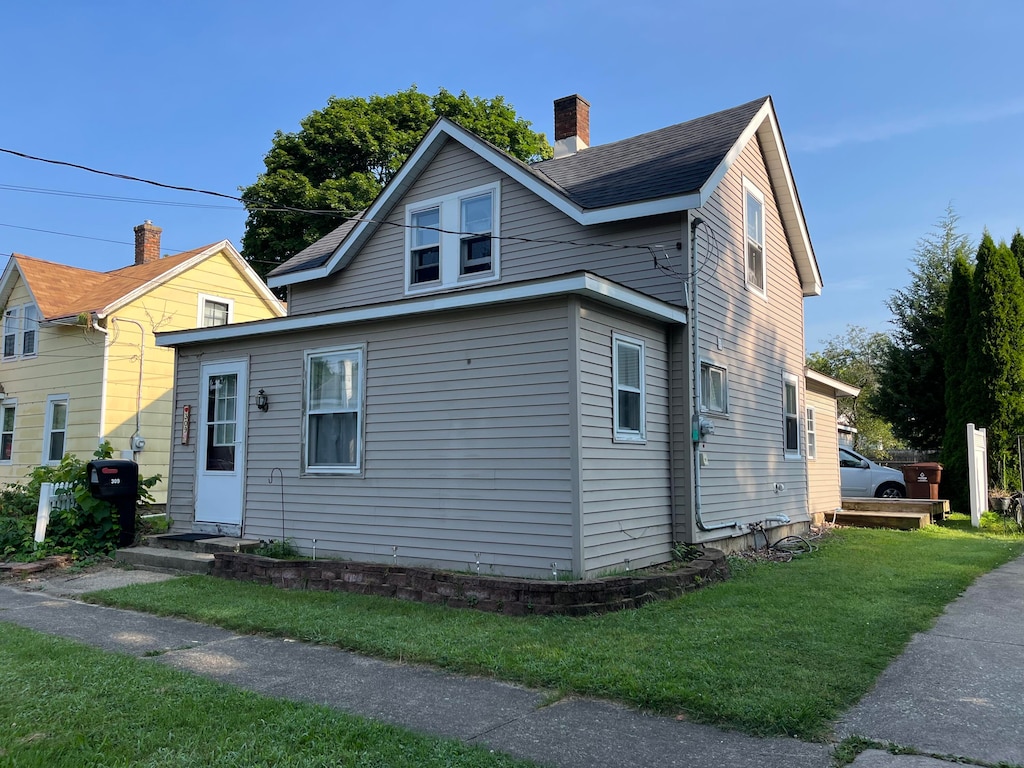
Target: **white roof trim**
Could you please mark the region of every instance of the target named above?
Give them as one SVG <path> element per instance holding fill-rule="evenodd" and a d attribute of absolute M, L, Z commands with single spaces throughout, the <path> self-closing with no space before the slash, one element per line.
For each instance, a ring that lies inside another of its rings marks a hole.
<path fill-rule="evenodd" d="M 35 297 L 30 284 L 25 278 L 13 254 L 12 254 L 8 261 L 0 281 L 0 314 L 7 305 L 14 288 L 15 282 L 15 275 L 20 277 L 33 301 L 37 308 L 39 308 L 39 304 Z"/>
<path fill-rule="evenodd" d="M 833 389 L 836 397 L 842 396 L 853 397 L 860 396 L 861 388 L 853 386 L 809 368 L 805 368 L 805 377 L 809 380 Z"/>
<path fill-rule="evenodd" d="M 582 209 L 558 191 L 554 184 L 545 182 L 517 161 L 451 121 L 440 117 L 374 203 L 362 216 L 363 220 L 349 233 L 323 266 L 268 278 L 268 284 L 274 288 L 323 278 L 346 266 L 364 242 L 378 227 L 377 218 L 389 212 L 448 138 L 453 139 L 581 225 L 592 225 L 694 209 L 704 205 L 755 134 L 761 135 L 769 174 L 776 192 L 781 218 L 794 255 L 804 296 L 821 294 L 822 282 L 771 100 L 767 98 L 718 167 L 698 192 L 596 209 Z"/>
<path fill-rule="evenodd" d="M 480 307 L 508 302 L 547 298 L 567 294 L 576 294 L 667 323 L 686 324 L 687 311 L 588 273 L 577 274 L 536 281 L 417 297 L 396 302 L 306 315 L 301 315 L 207 328 L 156 333 L 157 345 L 164 347 L 195 343 L 222 341 L 276 333 L 291 332 L 344 324 L 404 317 L 426 313 Z"/>
<path fill-rule="evenodd" d="M 129 293 L 123 295 L 96 313 L 102 319 L 161 285 L 178 276 L 218 253 L 224 252 L 241 272 L 244 279 L 279 316 L 285 315 L 285 308 L 242 257 L 230 242 L 226 239 L 212 245 L 169 270 L 148 281 Z"/>

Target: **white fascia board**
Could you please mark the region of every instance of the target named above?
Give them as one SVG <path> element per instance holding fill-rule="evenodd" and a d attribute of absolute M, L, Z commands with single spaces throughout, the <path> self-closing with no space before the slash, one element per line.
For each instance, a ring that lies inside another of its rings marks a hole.
<path fill-rule="evenodd" d="M 804 297 L 820 295 L 822 286 L 820 274 L 800 204 L 772 102 L 769 97 L 751 120 L 720 164 L 710 176 L 700 190 L 698 207 L 705 204 L 755 134 L 760 136 L 766 164 L 773 190 L 779 193 L 776 197 L 784 227 L 798 264 L 798 270 Z"/>
<path fill-rule="evenodd" d="M 16 258 L 12 255 L 9 259 L 2 276 L 0 279 L 0 310 L 7 306 L 6 305 L 14 288 L 16 275 L 20 275 L 31 295 L 31 286 L 29 286 L 17 264 Z M 32 300 L 35 301 L 34 295 Z M 38 302 L 36 304 L 38 308 Z"/>
<path fill-rule="evenodd" d="M 846 383 L 809 368 L 805 368 L 805 377 L 809 380 L 830 388 L 836 392 L 835 396 L 858 397 L 862 389 Z"/>
<path fill-rule="evenodd" d="M 576 274 L 539 281 L 413 298 L 397 302 L 309 315 L 301 315 L 207 328 L 156 333 L 157 346 L 166 347 L 192 343 L 222 341 L 276 333 L 297 331 L 353 323 L 397 318 L 435 312 L 495 305 L 515 301 L 540 299 L 569 294 L 576 294 L 667 323 L 685 324 L 687 320 L 686 310 L 663 302 L 638 292 L 587 273 Z"/>
<path fill-rule="evenodd" d="M 363 238 L 377 228 L 376 217 L 382 210 L 389 210 L 399 201 L 391 199 L 405 191 L 405 185 L 413 180 L 410 176 L 419 173 L 421 165 L 435 155 L 440 143 L 449 138 L 455 140 L 549 204 L 581 225 L 599 224 L 682 211 L 699 206 L 700 195 L 696 193 L 597 209 L 582 209 L 556 190 L 553 184 L 545 182 L 505 153 L 495 149 L 458 125 L 442 118 L 428 133 L 384 191 L 363 215 L 364 220 L 352 230 L 327 262 L 320 267 L 269 278 L 268 284 L 275 288 L 327 277 L 346 263 L 345 258 L 350 250 L 361 246 Z"/>
<path fill-rule="evenodd" d="M 179 275 L 223 249 L 230 244 L 226 239 L 209 247 L 173 268 L 148 281 L 132 291 L 122 296 L 96 313 L 98 318 L 104 318 L 164 283 Z"/>
<path fill-rule="evenodd" d="M 273 293 L 268 286 L 259 276 L 237 250 L 229 240 L 223 240 L 221 249 L 235 265 L 248 285 L 258 294 L 260 298 L 270 306 L 279 317 L 286 315 L 286 310 L 283 304 Z"/>

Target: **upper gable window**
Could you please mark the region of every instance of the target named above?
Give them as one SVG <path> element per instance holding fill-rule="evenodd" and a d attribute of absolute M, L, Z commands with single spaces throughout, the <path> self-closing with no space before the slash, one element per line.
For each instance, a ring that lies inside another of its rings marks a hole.
<path fill-rule="evenodd" d="M 454 287 L 463 284 L 496 280 L 499 276 L 498 211 L 500 185 L 496 183 L 409 205 L 406 209 L 407 238 L 406 277 L 407 294 Z"/>
<path fill-rule="evenodd" d="M 200 327 L 213 327 L 225 325 L 232 321 L 233 305 L 232 300 L 210 295 L 199 294 L 199 315 L 197 319 Z"/>
<path fill-rule="evenodd" d="M 38 334 L 41 315 L 37 307 L 31 303 L 20 306 L 11 307 L 4 313 L 3 332 L 3 359 L 8 360 L 23 357 L 34 357 L 38 351 Z"/>
<path fill-rule="evenodd" d="M 744 179 L 745 260 L 746 285 L 759 292 L 764 293 L 766 289 L 766 261 L 765 256 L 764 195 L 746 179 Z"/>

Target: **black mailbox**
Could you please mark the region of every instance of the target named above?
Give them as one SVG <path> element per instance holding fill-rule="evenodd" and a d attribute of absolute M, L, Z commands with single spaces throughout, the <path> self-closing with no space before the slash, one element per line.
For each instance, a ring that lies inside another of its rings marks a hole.
<path fill-rule="evenodd" d="M 93 496 L 110 502 L 117 510 L 120 527 L 119 546 L 128 546 L 134 543 L 136 526 L 136 502 L 138 490 L 138 466 L 134 461 L 118 460 L 95 460 L 86 464 L 90 491 Z"/>

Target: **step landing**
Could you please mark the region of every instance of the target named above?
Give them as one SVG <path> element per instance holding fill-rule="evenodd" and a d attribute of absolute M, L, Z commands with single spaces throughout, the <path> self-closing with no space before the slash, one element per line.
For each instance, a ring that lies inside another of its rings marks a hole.
<path fill-rule="evenodd" d="M 251 552 L 260 546 L 260 541 L 229 537 L 217 537 L 192 541 L 183 541 L 170 538 L 173 534 L 144 537 L 140 546 L 119 549 L 115 554 L 115 559 L 137 568 L 178 573 L 190 573 L 209 574 L 212 570 L 215 552 Z"/>

